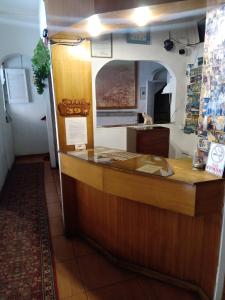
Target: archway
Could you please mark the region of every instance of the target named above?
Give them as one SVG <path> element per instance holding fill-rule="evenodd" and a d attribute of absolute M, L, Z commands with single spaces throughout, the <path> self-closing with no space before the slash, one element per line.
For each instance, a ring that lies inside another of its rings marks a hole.
<path fill-rule="evenodd" d="M 175 112 L 176 86 L 176 79 L 175 74 L 164 65 L 157 61 L 146 61 L 116 60 L 112 60 L 101 67 L 96 76 L 95 81 L 96 111 L 97 127 L 102 126 L 129 125 L 137 123 L 137 113 L 146 112 L 154 118 L 154 108 L 155 94 L 161 90 L 161 93 L 169 95 L 167 100 L 168 104 L 168 110 L 169 118 L 168 118 L 158 123 L 169 123 L 175 120 L 173 118 Z M 166 98 L 166 95 L 160 98 Z"/>

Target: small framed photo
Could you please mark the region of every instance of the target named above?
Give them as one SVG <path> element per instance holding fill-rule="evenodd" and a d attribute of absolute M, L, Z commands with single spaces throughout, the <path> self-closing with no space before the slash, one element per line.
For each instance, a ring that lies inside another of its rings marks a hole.
<path fill-rule="evenodd" d="M 150 32 L 142 31 L 134 31 L 136 32 L 131 32 L 127 34 L 127 43 L 142 44 L 150 44 Z"/>
<path fill-rule="evenodd" d="M 140 87 L 140 100 L 145 100 L 146 98 L 146 87 Z"/>
<path fill-rule="evenodd" d="M 112 56 L 112 34 L 107 34 L 96 38 L 92 38 L 91 43 L 91 55 L 92 57 L 96 57 L 111 58 Z"/>

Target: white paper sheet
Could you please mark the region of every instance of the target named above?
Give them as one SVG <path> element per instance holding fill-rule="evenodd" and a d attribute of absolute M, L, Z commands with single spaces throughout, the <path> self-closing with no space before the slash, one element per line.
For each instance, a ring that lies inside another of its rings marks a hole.
<path fill-rule="evenodd" d="M 85 117 L 71 117 L 69 118 L 65 118 L 66 139 L 67 145 L 80 145 L 87 144 L 87 118 Z"/>

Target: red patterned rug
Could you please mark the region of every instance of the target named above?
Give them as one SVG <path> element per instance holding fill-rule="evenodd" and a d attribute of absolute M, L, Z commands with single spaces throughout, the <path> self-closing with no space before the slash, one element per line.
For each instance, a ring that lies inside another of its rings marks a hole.
<path fill-rule="evenodd" d="M 15 165 L 7 181 L 0 200 L 0 300 L 31 300 L 42 299 L 49 300 L 57 299 L 54 268 L 52 255 L 48 221 L 48 214 L 44 188 L 44 163 L 33 163 L 31 164 L 21 164 Z"/>

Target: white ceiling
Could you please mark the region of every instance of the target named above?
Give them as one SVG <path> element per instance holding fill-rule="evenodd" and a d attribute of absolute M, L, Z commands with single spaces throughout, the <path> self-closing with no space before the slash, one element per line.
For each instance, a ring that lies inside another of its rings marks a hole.
<path fill-rule="evenodd" d="M 5 13 L 5 14 L 10 15 L 10 14 L 15 15 L 15 14 L 20 15 L 34 16 L 38 14 L 39 5 L 39 1 L 41 0 L 1 0 L 0 3 L 0 13 L 1 15 Z"/>
<path fill-rule="evenodd" d="M 39 22 L 39 2 L 42 0 L 0 0 L 0 24 L 10 25 L 14 26 L 37 27 Z"/>

